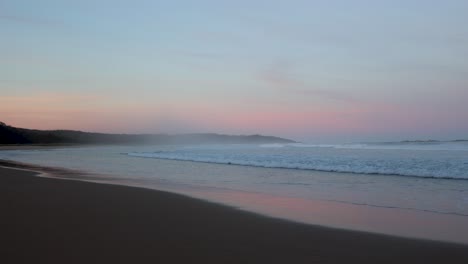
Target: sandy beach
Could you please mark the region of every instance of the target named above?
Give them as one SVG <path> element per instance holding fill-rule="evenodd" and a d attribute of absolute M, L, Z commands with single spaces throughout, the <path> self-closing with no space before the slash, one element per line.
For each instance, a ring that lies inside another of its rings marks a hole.
<path fill-rule="evenodd" d="M 300 224 L 266 217 L 211 203 L 170 193 L 131 187 L 36 177 L 34 172 L 5 168 L 0 168 L 0 206 L 2 214 L 1 221 L 2 263 L 236 263 L 468 263 L 468 247 L 454 244 L 402 238 Z"/>

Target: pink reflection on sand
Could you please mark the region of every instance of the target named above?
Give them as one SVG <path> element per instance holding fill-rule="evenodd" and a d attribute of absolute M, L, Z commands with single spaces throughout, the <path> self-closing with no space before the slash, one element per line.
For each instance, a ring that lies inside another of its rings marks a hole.
<path fill-rule="evenodd" d="M 468 217 L 455 215 L 443 214 L 394 208 L 384 208 L 335 202 L 330 201 L 312 200 L 290 197 L 281 197 L 258 193 L 244 192 L 228 190 L 218 190 L 208 189 L 206 190 L 195 190 L 189 191 L 190 195 L 203 199 L 214 200 L 243 210 L 255 212 L 266 215 L 309 224 L 370 232 L 425 239 L 432 239 L 456 242 L 468 244 Z"/>

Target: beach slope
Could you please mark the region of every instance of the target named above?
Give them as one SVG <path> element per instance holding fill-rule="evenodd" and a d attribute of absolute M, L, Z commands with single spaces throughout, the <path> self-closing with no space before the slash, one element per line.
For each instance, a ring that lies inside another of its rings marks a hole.
<path fill-rule="evenodd" d="M 130 187 L 35 177 L 36 173 L 0 167 L 0 216 L 1 263 L 468 263 L 468 246 L 401 238 L 299 224 L 252 214 L 224 206 L 165 192 Z"/>

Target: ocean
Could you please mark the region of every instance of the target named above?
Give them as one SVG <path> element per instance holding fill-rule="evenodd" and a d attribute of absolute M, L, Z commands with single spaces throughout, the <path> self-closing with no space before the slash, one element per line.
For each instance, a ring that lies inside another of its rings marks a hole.
<path fill-rule="evenodd" d="M 64 174 L 60 177 L 142 187 L 175 192 L 267 215 L 305 223 L 411 237 L 468 243 L 468 142 L 401 142 L 324 145 L 295 143 L 291 144 L 237 145 L 180 145 L 92 146 L 21 150 L 0 150 L 0 159 L 57 168 L 81 171 L 85 173 Z"/>

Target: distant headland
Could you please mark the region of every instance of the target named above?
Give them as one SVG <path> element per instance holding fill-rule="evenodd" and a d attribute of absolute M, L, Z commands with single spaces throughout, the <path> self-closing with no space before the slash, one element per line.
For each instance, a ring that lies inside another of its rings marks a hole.
<path fill-rule="evenodd" d="M 259 135 L 227 135 L 211 133 L 199 133 L 174 135 L 162 134 L 115 134 L 97 133 L 69 130 L 40 130 L 12 127 L 0 121 L 0 144 L 245 144 L 288 143 L 295 143 L 295 141 L 279 137 Z"/>
<path fill-rule="evenodd" d="M 441 141 L 443 140 L 437 140 L 430 139 L 426 140 L 404 140 L 397 143 L 438 143 L 455 142 L 468 142 L 468 140 L 467 139 L 463 139 L 447 140 Z"/>

